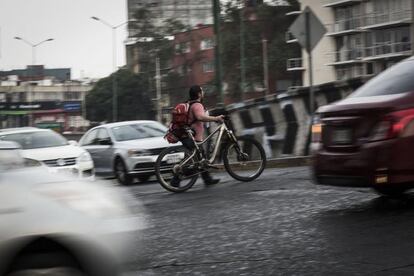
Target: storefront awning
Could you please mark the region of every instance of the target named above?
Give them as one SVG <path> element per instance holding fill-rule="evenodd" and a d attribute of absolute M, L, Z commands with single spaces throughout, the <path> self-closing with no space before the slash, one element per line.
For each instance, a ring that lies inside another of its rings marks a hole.
<path fill-rule="evenodd" d="M 31 112 L 25 111 L 18 111 L 7 110 L 3 111 L 0 111 L 0 115 L 26 115 L 30 113 Z"/>

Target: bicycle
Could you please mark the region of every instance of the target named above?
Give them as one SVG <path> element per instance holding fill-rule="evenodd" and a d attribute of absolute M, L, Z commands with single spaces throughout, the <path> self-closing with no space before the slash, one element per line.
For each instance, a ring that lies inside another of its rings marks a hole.
<path fill-rule="evenodd" d="M 228 118 L 201 142 L 195 142 L 193 130 L 189 128 L 185 128 L 185 132 L 194 144 L 194 149 L 191 151 L 183 146 L 175 146 L 164 149 L 159 155 L 156 161 L 155 168 L 156 177 L 163 188 L 172 192 L 183 192 L 191 188 L 195 183 L 202 172 L 214 169 L 220 170 L 224 167 L 231 177 L 237 180 L 245 182 L 253 181 L 261 175 L 266 166 L 266 156 L 263 148 L 260 143 L 253 139 L 246 137 L 236 137 L 228 125 Z M 211 156 L 208 158 L 202 149 L 202 146 L 212 139 L 213 135 L 218 134 Z M 226 143 L 221 153 L 223 164 L 214 164 L 224 137 L 228 138 Z M 182 184 L 178 187 L 171 186 L 169 182 L 172 176 L 178 176 Z M 188 179 L 188 183 L 182 183 Z"/>

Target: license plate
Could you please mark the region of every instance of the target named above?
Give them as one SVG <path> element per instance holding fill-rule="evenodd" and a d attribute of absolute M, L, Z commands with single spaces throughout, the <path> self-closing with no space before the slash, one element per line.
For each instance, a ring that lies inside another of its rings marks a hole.
<path fill-rule="evenodd" d="M 177 163 L 181 161 L 182 159 L 182 154 L 171 154 L 166 157 L 166 163 L 171 164 Z"/>
<path fill-rule="evenodd" d="M 336 129 L 338 130 L 334 130 L 332 136 L 332 143 L 335 144 L 348 144 L 352 143 L 352 133 L 350 129 Z"/>
<path fill-rule="evenodd" d="M 59 173 L 66 174 L 73 174 L 74 172 L 75 171 L 71 168 L 56 168 L 52 171 Z"/>

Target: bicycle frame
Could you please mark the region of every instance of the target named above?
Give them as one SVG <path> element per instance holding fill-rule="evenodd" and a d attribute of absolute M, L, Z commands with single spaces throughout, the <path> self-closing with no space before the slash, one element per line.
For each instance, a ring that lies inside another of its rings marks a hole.
<path fill-rule="evenodd" d="M 232 131 L 228 129 L 227 125 L 224 122 L 211 133 L 202 141 L 200 142 L 196 142 L 193 135 L 191 131 L 187 132 L 190 138 L 195 142 L 196 150 L 192 152 L 193 153 L 180 163 L 180 165 L 183 165 L 193 158 L 197 153 L 201 153 L 200 146 L 201 146 L 211 139 L 217 132 L 219 132 L 212 155 L 208 161 L 209 164 L 213 163 L 219 150 L 219 149 L 224 132 L 226 132 L 236 143 L 236 139 Z"/>

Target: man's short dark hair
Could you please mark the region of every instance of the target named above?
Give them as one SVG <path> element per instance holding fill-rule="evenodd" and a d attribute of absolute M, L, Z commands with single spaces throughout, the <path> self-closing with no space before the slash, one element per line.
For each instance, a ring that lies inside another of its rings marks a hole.
<path fill-rule="evenodd" d="M 193 85 L 189 90 L 189 100 L 197 100 L 199 98 L 199 94 L 202 90 L 201 86 L 197 85 Z"/>

